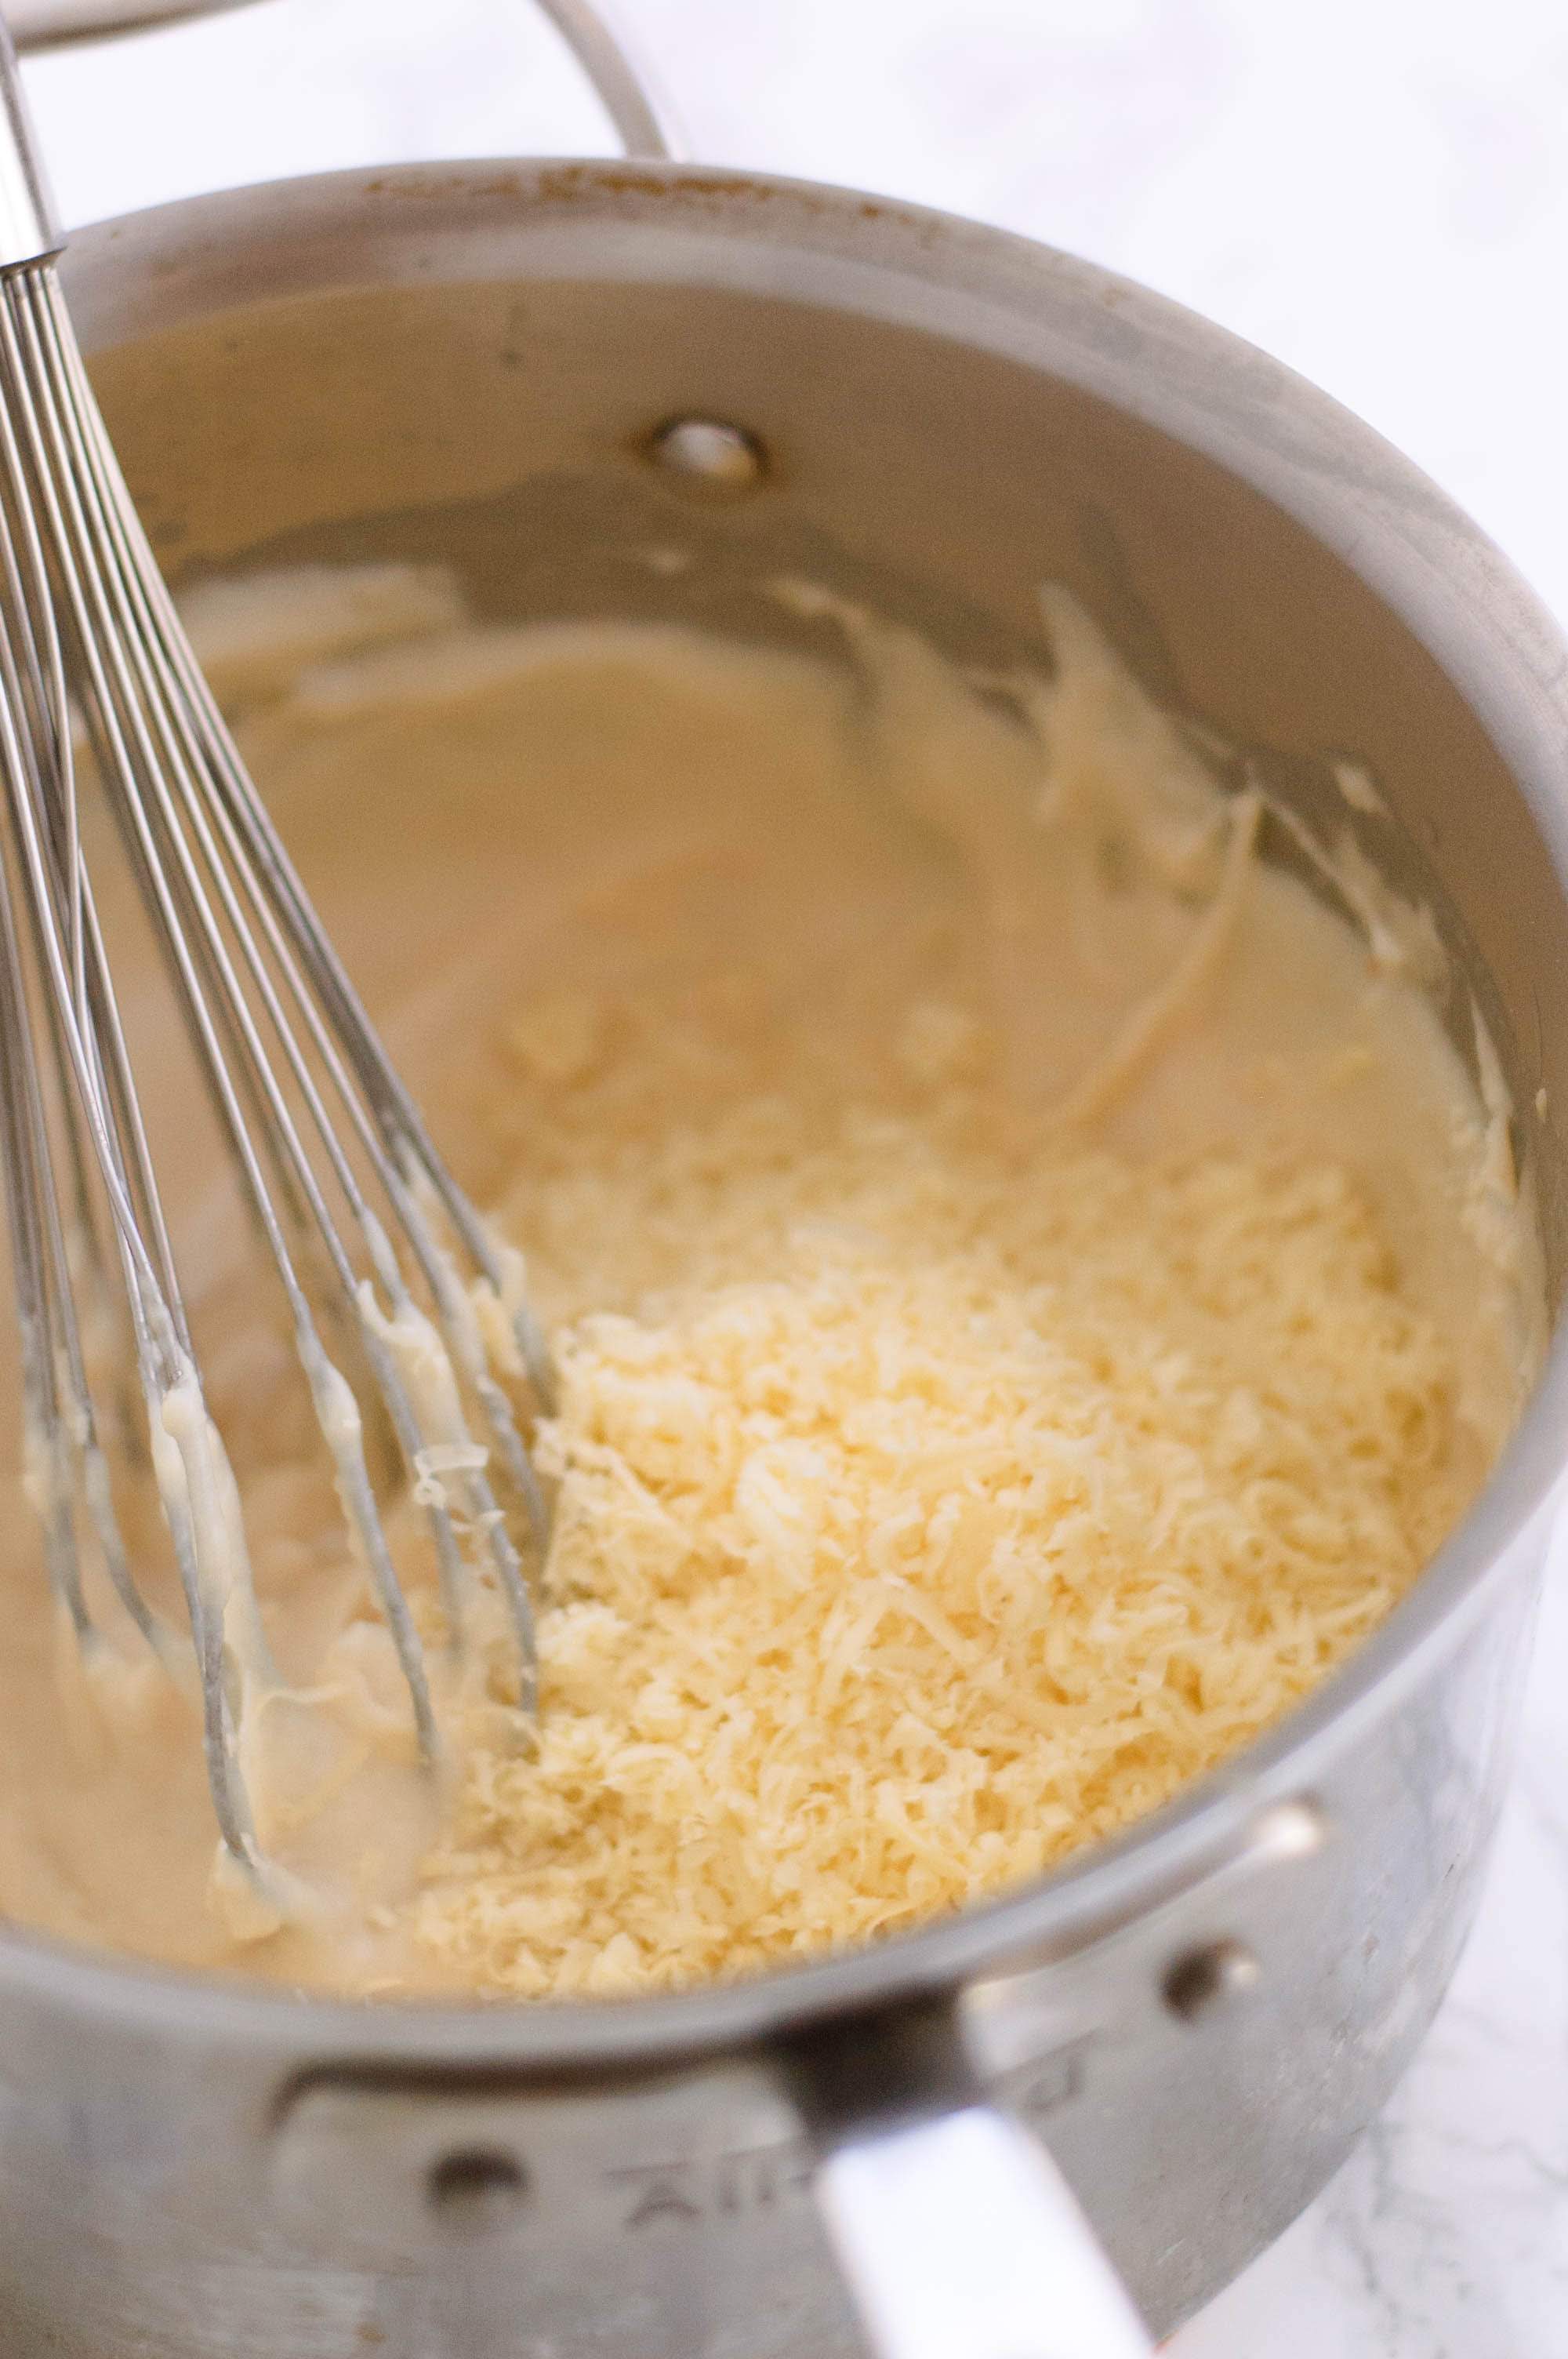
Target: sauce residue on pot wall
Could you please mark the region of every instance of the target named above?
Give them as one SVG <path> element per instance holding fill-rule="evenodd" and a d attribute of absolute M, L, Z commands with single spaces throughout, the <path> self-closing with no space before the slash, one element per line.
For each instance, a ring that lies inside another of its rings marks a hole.
<path fill-rule="evenodd" d="M 95 1680 L 58 1728 L 42 1578 L 18 1562 L 0 1690 L 0 1899 L 25 1921 L 150 1955 L 363 1990 L 458 1984 L 524 1995 L 659 1987 L 875 1936 L 1028 1875 L 1150 1808 L 1277 1717 L 1385 1614 L 1476 1492 L 1507 1432 L 1538 1347 L 1530 1226 L 1515 1201 L 1500 1091 L 1472 1088 L 1424 994 L 1439 955 L 1430 926 L 1346 852 L 1337 879 L 1360 933 L 1260 855 L 1260 797 L 1227 792 L 1062 592 L 1045 593 L 1050 662 L 1011 678 L 967 680 L 913 633 L 792 582 L 774 594 L 835 636 L 842 659 L 816 659 L 646 624 L 475 626 L 443 575 L 387 567 L 210 589 L 194 621 L 254 768 L 373 1006 L 471 1184 L 526 1255 L 565 1376 L 560 1413 L 539 1439 L 560 1498 L 542 1611 L 539 1756 L 508 1746 L 490 1700 L 467 1694 L 460 1788 L 442 1816 L 416 1776 L 386 1646 L 344 1547 L 327 1469 L 301 1460 L 286 1350 L 261 1312 L 216 1162 L 192 1151 L 179 1215 L 202 1274 L 210 1398 L 241 1460 L 263 1609 L 306 1704 L 271 1727 L 259 1799 L 273 1846 L 335 1905 L 263 1937 L 211 1905 L 211 1827 L 189 1703 L 148 1663 Z M 157 1059 L 157 1132 L 200 1136 L 178 1058 Z M 152 1042 L 167 1015 L 153 978 L 129 991 L 129 1020 Z"/>

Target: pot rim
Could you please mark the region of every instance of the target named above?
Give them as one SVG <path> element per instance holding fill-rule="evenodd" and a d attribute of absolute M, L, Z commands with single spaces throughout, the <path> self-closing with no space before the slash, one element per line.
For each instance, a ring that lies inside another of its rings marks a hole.
<path fill-rule="evenodd" d="M 1228 331 L 1131 281 L 1013 233 L 826 184 L 684 164 L 498 160 L 354 169 L 192 198 L 107 222 L 75 236 L 66 283 L 81 282 L 85 344 L 114 344 L 114 287 L 128 268 L 153 282 L 134 337 L 232 305 L 365 284 L 362 275 L 333 275 L 332 232 L 378 206 L 397 238 L 438 239 L 463 218 L 503 232 L 536 228 L 550 207 L 582 221 L 652 222 L 774 245 L 787 233 L 808 255 L 855 259 L 899 280 L 900 314 L 932 322 L 927 297 L 945 288 L 1013 332 L 1040 322 L 1079 337 L 1048 364 L 1228 468 L 1329 544 L 1431 651 L 1510 765 L 1568 898 L 1568 800 L 1560 752 L 1568 736 L 1568 656 L 1552 621 L 1509 564 L 1448 497 L 1351 412 Z M 1392 1614 L 1351 1658 L 1263 1736 L 1146 1819 L 1040 1879 L 872 1947 L 665 1997 L 582 2001 L 346 2000 L 91 1951 L 17 1928 L 0 1928 L 0 1992 L 136 2031 L 358 2062 L 554 2074 L 678 2063 L 755 2044 L 825 2019 L 952 1993 L 970 1982 L 1071 1956 L 1161 1908 L 1245 1853 L 1249 1831 L 1271 1804 L 1303 1796 L 1364 1724 L 1392 1708 L 1454 1645 L 1541 1519 L 1564 1462 L 1568 1418 L 1568 1332 L 1561 1321 L 1519 1423 L 1482 1495 Z M 270 273 L 233 272 L 233 249 L 258 235 L 268 240 Z M 1133 350 L 1142 353 L 1135 400 L 1107 389 Z M 1386 547 L 1364 528 L 1368 506 L 1380 514 Z"/>

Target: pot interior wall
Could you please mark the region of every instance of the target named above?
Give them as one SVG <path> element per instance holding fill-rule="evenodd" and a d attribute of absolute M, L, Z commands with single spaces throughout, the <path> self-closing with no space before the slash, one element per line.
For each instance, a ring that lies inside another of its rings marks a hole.
<path fill-rule="evenodd" d="M 776 635 L 780 622 L 752 584 L 802 569 L 862 592 L 980 657 L 1039 644 L 1033 592 L 1044 578 L 1065 579 L 1095 609 L 1148 679 L 1181 707 L 1253 752 L 1331 836 L 1354 824 L 1385 873 L 1428 897 L 1500 1044 L 1538 1195 L 1553 1298 L 1568 1263 L 1568 1217 L 1552 1108 L 1568 1108 L 1568 948 L 1561 888 L 1520 789 L 1464 699 L 1410 629 L 1342 560 L 1238 475 L 1063 379 L 941 334 L 742 288 L 545 278 L 365 288 L 244 303 L 96 353 L 93 371 L 127 471 L 165 562 L 177 577 L 246 560 L 437 554 L 459 565 L 481 607 L 499 614 L 678 611 Z M 646 437 L 662 419 L 688 411 L 738 420 L 762 438 L 771 463 L 762 488 L 732 500 L 674 481 L 649 464 Z M 1368 764 L 1399 824 L 1346 810 L 1325 754 Z M 653 571 L 642 552 L 674 542 L 697 548 L 703 562 L 683 576 Z M 1450 1016 L 1462 1043 L 1470 1030 L 1469 990 L 1455 987 Z"/>

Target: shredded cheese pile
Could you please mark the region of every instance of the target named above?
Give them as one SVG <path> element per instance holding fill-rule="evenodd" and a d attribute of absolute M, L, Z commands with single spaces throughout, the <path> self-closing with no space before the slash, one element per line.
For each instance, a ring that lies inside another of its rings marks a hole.
<path fill-rule="evenodd" d="M 1275 1719 L 1383 1617 L 1465 1503 L 1452 1447 L 1452 1368 L 1432 1329 L 1405 1304 L 1368 1210 L 1340 1171 L 1227 1156 L 1140 1166 L 1060 1133 L 1011 1140 L 988 1123 L 973 1027 L 957 1009 L 916 1009 L 903 1038 L 901 1086 L 850 1108 L 754 1088 L 697 1034 L 614 1040 L 612 1020 L 595 1007 L 554 1010 L 513 1042 L 530 1085 L 516 1120 L 529 1145 L 518 1199 L 539 1285 L 557 1310 L 564 1400 L 543 1444 L 560 1491 L 540 1639 L 543 1687 L 538 1759 L 481 1751 L 416 1909 L 416 1938 L 447 1972 L 515 1995 L 641 1991 L 736 1973 L 884 1934 L 1032 1874 L 1154 1807 Z M 707 1054 L 712 1084 L 686 1121 L 667 1122 L 675 1073 L 686 1088 Z"/>

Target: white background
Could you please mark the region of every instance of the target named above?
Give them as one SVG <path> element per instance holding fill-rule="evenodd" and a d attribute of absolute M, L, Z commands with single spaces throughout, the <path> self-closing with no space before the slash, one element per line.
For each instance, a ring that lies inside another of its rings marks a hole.
<path fill-rule="evenodd" d="M 1395 440 L 1469 507 L 1568 621 L 1568 0 L 620 0 L 619 14 L 676 100 L 698 157 L 847 182 L 968 212 L 1094 256 L 1209 313 L 1313 376 Z M 1549 1605 L 1521 1768 L 1478 1932 L 1438 2027 L 1390 2113 L 1324 2201 L 1177 2345 L 1182 2359 L 1568 2359 L 1568 1597 L 1560 1580 Z M 402 157 L 603 150 L 605 130 L 557 44 L 518 0 L 270 0 L 214 23 L 40 61 L 29 72 L 63 206 L 73 220 L 275 174 Z"/>

